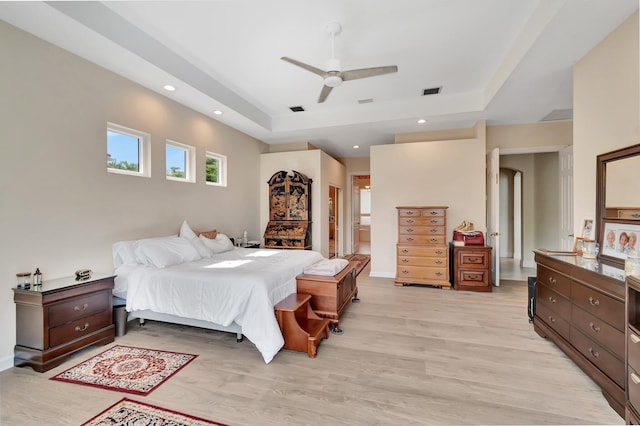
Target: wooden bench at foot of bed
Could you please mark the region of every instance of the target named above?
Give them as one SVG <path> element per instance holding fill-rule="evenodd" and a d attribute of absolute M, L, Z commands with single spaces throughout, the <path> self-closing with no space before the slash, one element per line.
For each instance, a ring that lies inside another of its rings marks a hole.
<path fill-rule="evenodd" d="M 321 338 L 329 338 L 328 331 L 329 320 L 321 318 L 313 312 L 309 304 L 311 296 L 307 294 L 296 293 L 290 295 L 281 301 L 275 306 L 276 316 L 285 341 L 283 348 L 301 352 L 307 352 L 309 357 L 315 358 L 317 354 L 317 348 L 321 342 Z"/>

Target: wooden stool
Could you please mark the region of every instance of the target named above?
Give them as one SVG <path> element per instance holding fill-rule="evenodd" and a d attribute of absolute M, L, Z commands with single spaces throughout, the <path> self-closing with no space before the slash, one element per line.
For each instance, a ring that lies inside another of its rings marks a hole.
<path fill-rule="evenodd" d="M 278 303 L 275 307 L 276 317 L 285 341 L 283 348 L 301 352 L 307 352 L 309 357 L 315 358 L 317 354 L 317 348 L 319 345 L 322 337 L 327 338 L 329 337 L 328 329 L 329 319 L 323 319 L 314 313 L 309 304 L 311 295 L 295 293 L 290 295 Z"/>

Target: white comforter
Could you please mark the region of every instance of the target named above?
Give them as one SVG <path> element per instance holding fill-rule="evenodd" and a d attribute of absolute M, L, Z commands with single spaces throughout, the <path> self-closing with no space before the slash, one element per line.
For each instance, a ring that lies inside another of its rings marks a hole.
<path fill-rule="evenodd" d="M 146 310 L 212 322 L 226 326 L 235 321 L 241 328 L 242 332 L 260 351 L 266 364 L 270 362 L 283 345 L 284 341 L 274 314 L 274 305 L 287 296 L 296 292 L 296 276 L 303 272 L 304 267 L 324 258 L 320 253 L 306 250 L 287 250 L 235 248 L 231 251 L 217 254 L 212 258 L 161 268 L 140 265 L 134 266 L 122 266 L 116 270 L 116 294 L 126 292 L 126 311 Z"/>

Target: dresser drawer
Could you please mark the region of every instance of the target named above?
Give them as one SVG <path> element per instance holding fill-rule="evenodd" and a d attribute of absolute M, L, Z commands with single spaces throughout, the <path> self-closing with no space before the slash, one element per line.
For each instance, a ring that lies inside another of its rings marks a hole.
<path fill-rule="evenodd" d="M 112 322 L 112 315 L 111 311 L 104 311 L 88 317 L 75 320 L 75 321 L 54 327 L 49 330 L 49 346 L 53 347 L 64 344 L 99 330 L 110 325 Z"/>
<path fill-rule="evenodd" d="M 537 271 L 537 282 L 547 285 L 554 290 L 570 298 L 571 292 L 571 280 L 567 277 L 538 264 Z"/>
<path fill-rule="evenodd" d="M 571 327 L 571 344 L 585 357 L 614 381 L 619 387 L 624 388 L 625 373 L 624 362 L 610 353 L 601 345 L 588 337 L 575 327 Z"/>
<path fill-rule="evenodd" d="M 630 367 L 634 368 L 636 371 L 640 371 L 640 336 L 633 331 L 629 329 L 627 332 L 627 361 Z"/>
<path fill-rule="evenodd" d="M 437 246 L 445 246 L 445 236 L 443 235 L 434 236 L 424 235 L 406 235 L 400 234 L 398 238 L 398 242 L 402 244 L 421 244 Z"/>
<path fill-rule="evenodd" d="M 103 292 L 91 294 L 86 296 L 77 297 L 64 302 L 51 305 L 48 309 L 49 321 L 49 326 L 52 327 L 92 315 L 96 313 L 104 311 L 110 307 L 111 292 Z"/>
<path fill-rule="evenodd" d="M 400 256 L 427 257 L 432 257 L 447 258 L 448 252 L 446 248 L 442 247 L 419 246 L 405 245 L 397 245 L 397 255 Z"/>
<path fill-rule="evenodd" d="M 562 317 L 566 320 L 571 320 L 571 303 L 569 299 L 550 289 L 543 284 L 537 284 L 536 289 L 537 293 L 536 302 L 536 307 L 540 305 L 545 305 L 549 309 L 553 311 L 558 315 Z"/>
<path fill-rule="evenodd" d="M 640 219 L 640 209 L 635 209 L 631 210 L 618 210 L 618 218 L 621 219 L 627 219 L 636 220 Z"/>
<path fill-rule="evenodd" d="M 536 304 L 536 319 L 534 319 L 534 323 L 538 319 L 543 321 L 559 334 L 567 341 L 570 339 L 570 331 L 571 327 L 569 322 L 558 315 L 558 313 L 550 309 L 544 304 Z"/>
<path fill-rule="evenodd" d="M 458 284 L 462 286 L 469 286 L 486 287 L 490 285 L 491 275 L 489 271 L 483 270 L 458 270 Z"/>
<path fill-rule="evenodd" d="M 399 208 L 398 213 L 400 217 L 414 217 L 419 216 L 438 217 L 445 217 L 446 209 L 432 208 Z"/>
<path fill-rule="evenodd" d="M 640 411 L 640 374 L 633 368 L 628 368 L 628 388 L 629 402 L 637 412 Z"/>
<path fill-rule="evenodd" d="M 445 235 L 445 226 L 399 226 L 399 234 L 412 235 Z"/>
<path fill-rule="evenodd" d="M 437 280 L 448 280 L 448 268 L 446 267 L 441 268 L 433 267 L 402 266 L 399 265 L 397 269 L 397 277 L 400 278 L 432 279 Z"/>
<path fill-rule="evenodd" d="M 448 260 L 444 257 L 416 257 L 398 256 L 398 266 L 405 266 L 403 265 L 412 266 L 440 267 L 446 266 Z"/>
<path fill-rule="evenodd" d="M 619 330 L 624 330 L 625 322 L 625 307 L 624 302 L 615 299 L 575 282 L 572 282 L 571 289 L 571 297 L 574 303 L 593 315 L 602 319 L 609 323 Z"/>
<path fill-rule="evenodd" d="M 624 359 L 625 343 L 625 337 L 624 333 L 591 314 L 574 305 L 572 310 L 571 319 L 573 325 L 581 330 L 583 333 L 599 343 L 621 359 Z"/>
<path fill-rule="evenodd" d="M 468 269 L 487 269 L 490 264 L 490 254 L 486 251 L 472 251 L 467 250 L 463 251 L 457 251 L 458 260 L 457 258 L 458 263 L 457 266 L 461 268 Z"/>
<path fill-rule="evenodd" d="M 400 226 L 445 226 L 445 217 L 433 217 L 419 216 L 417 217 L 399 217 L 398 221 Z"/>

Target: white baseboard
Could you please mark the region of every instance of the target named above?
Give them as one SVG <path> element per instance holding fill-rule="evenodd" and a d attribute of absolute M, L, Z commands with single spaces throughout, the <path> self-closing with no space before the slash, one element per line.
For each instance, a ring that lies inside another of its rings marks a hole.
<path fill-rule="evenodd" d="M 13 367 L 14 365 L 14 359 L 12 355 L 0 359 L 0 371 L 4 371 L 9 369 Z"/>
<path fill-rule="evenodd" d="M 395 278 L 395 273 L 391 272 L 370 271 L 369 276 L 371 277 L 390 278 Z"/>

